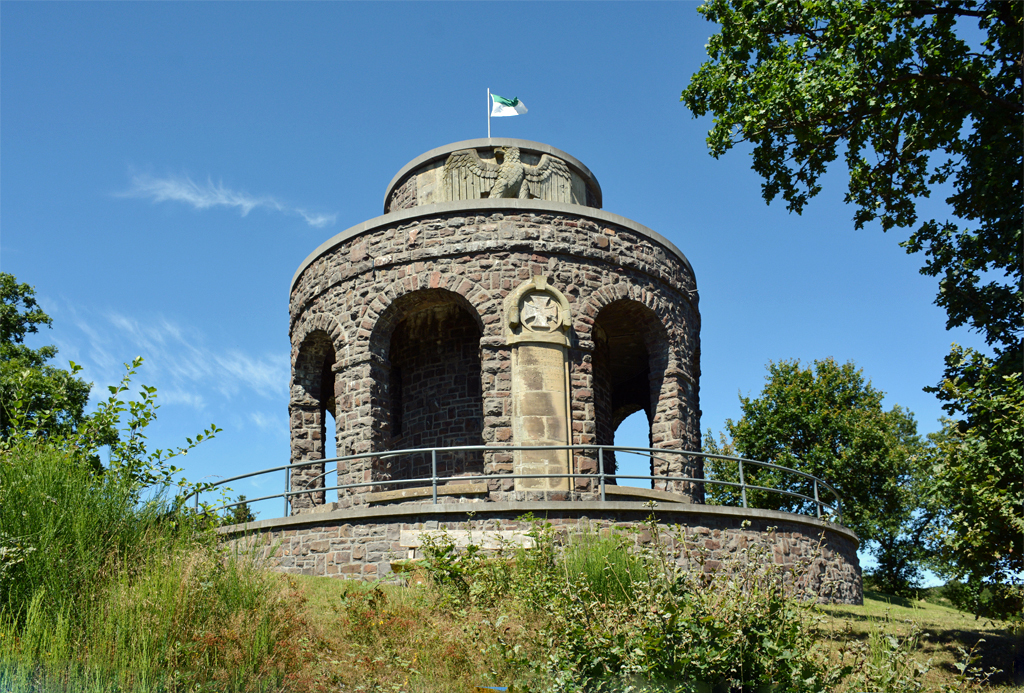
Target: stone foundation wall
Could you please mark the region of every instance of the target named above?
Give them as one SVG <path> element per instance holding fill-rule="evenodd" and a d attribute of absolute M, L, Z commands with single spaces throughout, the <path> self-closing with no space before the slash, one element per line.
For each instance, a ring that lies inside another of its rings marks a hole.
<path fill-rule="evenodd" d="M 654 512 L 664 541 L 678 554 L 680 563 L 699 561 L 692 567 L 710 574 L 726 569 L 743 549 L 758 541 L 767 544 L 776 563 L 795 570 L 789 581 L 805 594 L 812 595 L 823 602 L 862 604 L 861 574 L 857 555 L 858 539 L 849 529 L 813 518 L 772 511 L 702 506 L 660 506 L 653 511 L 644 504 L 625 502 L 591 503 L 567 503 L 475 504 L 473 516 L 455 507 L 397 507 L 319 513 L 221 528 L 230 543 L 256 551 L 269 567 L 280 572 L 357 579 L 398 580 L 392 569 L 392 561 L 422 557 L 419 549 L 409 545 L 408 534 L 420 531 L 465 529 L 521 534 L 531 530 L 530 523 L 519 519 L 528 512 L 546 519 L 563 538 L 584 528 L 591 530 L 635 530 L 636 542 L 647 543 L 654 540 L 643 522 Z M 681 551 L 684 541 L 689 553 Z"/>

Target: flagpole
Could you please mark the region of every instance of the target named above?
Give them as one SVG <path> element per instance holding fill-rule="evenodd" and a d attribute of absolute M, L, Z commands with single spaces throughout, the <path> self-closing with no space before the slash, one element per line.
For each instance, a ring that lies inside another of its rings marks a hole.
<path fill-rule="evenodd" d="M 491 136 L 490 120 L 491 112 L 491 100 L 490 91 L 487 87 L 487 134 L 489 140 Z"/>

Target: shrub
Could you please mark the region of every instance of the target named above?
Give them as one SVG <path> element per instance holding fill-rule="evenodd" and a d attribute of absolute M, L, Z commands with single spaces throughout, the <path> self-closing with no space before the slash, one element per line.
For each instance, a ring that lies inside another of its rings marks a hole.
<path fill-rule="evenodd" d="M 451 589 L 454 565 L 460 592 L 471 603 L 496 603 L 509 611 L 526 607 L 542 615 L 536 636 L 546 657 L 533 665 L 552 691 L 751 691 L 761 688 L 795 693 L 829 690 L 848 670 L 829 669 L 812 636 L 810 607 L 798 601 L 783 585 L 790 583 L 783 569 L 775 565 L 767 545 L 752 545 L 713 577 L 703 573 L 704 555 L 690 549 L 680 529 L 670 538 L 652 518 L 645 528 L 652 540 L 642 545 L 636 537 L 620 534 L 601 535 L 586 531 L 569 537 L 563 551 L 558 551 L 558 537 L 549 525 L 535 521 L 531 533 L 537 547 L 513 551 L 513 561 L 483 558 L 477 549 L 461 556 L 444 536 L 426 546 L 426 567 L 437 588 Z M 524 663 L 512 648 L 491 648 L 504 659 L 505 670 L 522 669 Z M 485 574 L 499 564 L 506 580 L 501 593 L 492 593 L 490 586 L 502 584 Z"/>

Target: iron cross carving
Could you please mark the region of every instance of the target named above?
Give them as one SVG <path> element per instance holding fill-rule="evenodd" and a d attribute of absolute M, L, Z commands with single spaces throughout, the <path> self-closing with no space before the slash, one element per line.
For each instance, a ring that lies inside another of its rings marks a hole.
<path fill-rule="evenodd" d="M 558 326 L 559 308 L 558 303 L 552 300 L 551 296 L 541 293 L 533 293 L 526 298 L 521 312 L 523 323 L 527 328 L 533 331 L 552 331 Z"/>

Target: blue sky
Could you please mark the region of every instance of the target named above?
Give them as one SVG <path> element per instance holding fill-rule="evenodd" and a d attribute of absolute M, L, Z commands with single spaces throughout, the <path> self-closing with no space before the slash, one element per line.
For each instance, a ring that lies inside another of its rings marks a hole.
<path fill-rule="evenodd" d="M 718 161 L 708 156 L 704 140 L 711 120 L 693 118 L 677 98 L 706 55 L 703 48 L 714 27 L 697 14 L 697 3 L 2 3 L 0 14 L 0 268 L 33 286 L 55 325 L 33 344 L 54 343 L 102 391 L 135 355 L 147 359 L 137 381 L 159 388 L 160 416 L 149 438 L 155 447 L 169 447 L 214 422 L 225 430 L 181 461 L 189 480 L 215 479 L 288 462 L 288 284 L 299 263 L 325 239 L 381 212 L 386 184 L 405 163 L 435 146 L 486 135 L 486 89 L 525 101 L 529 114 L 492 121 L 492 135 L 545 142 L 574 155 L 590 168 L 603 186 L 605 210 L 636 220 L 669 238 L 687 255 L 696 272 L 702 318 L 702 426 L 717 431 L 740 414 L 737 395 L 759 393 L 769 360 L 852 359 L 886 398 L 915 412 L 922 433 L 938 429 L 939 404 L 921 388 L 937 382 L 951 341 L 978 346 L 980 340 L 964 331 L 946 332 L 944 313 L 933 305 L 936 280 L 917 274 L 923 258 L 906 255 L 898 245 L 905 233 L 853 228 L 852 210 L 842 204 L 846 173 L 838 166 L 802 217 L 763 203 L 747 150 L 740 148 Z M 251 497 L 276 491 L 280 476 L 238 485 L 234 489 Z M 619 439 L 641 445 L 645 435 Z"/>

